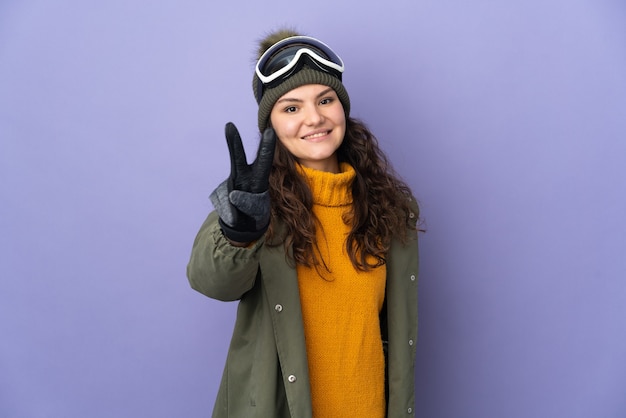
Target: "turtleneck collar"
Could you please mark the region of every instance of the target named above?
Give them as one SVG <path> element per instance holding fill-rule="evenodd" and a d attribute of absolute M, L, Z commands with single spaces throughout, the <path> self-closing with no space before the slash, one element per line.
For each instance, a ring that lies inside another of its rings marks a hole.
<path fill-rule="evenodd" d="M 318 205 L 333 207 L 352 205 L 351 185 L 356 175 L 354 168 L 347 163 L 340 163 L 340 173 L 334 173 L 316 170 L 297 164 L 296 165 L 297 170 L 305 179 L 312 193 L 314 203 Z"/>

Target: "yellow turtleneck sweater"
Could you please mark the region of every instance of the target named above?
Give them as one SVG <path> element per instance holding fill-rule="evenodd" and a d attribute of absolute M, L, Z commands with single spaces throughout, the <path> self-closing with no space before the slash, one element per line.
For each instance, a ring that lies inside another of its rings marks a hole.
<path fill-rule="evenodd" d="M 384 265 L 367 272 L 356 270 L 350 261 L 346 249 L 346 239 L 350 229 L 342 220 L 342 215 L 351 210 L 352 198 L 350 185 L 355 177 L 355 170 L 349 164 L 341 164 L 339 174 L 319 171 L 299 166 L 300 174 L 304 176 L 312 192 L 314 202 L 313 211 L 319 221 L 316 238 L 319 249 L 319 256 L 326 264 L 328 271 L 322 265 L 310 268 L 298 265 L 297 269 L 309 367 L 313 414 L 315 418 L 363 417 L 376 418 L 385 416 L 384 373 L 384 359 L 380 332 L 379 317 L 385 294 L 386 270 Z"/>

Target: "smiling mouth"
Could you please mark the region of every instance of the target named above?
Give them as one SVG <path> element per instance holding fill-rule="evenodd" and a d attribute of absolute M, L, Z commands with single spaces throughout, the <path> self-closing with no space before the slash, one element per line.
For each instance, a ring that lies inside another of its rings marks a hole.
<path fill-rule="evenodd" d="M 321 132 L 310 135 L 305 136 L 301 139 L 305 139 L 306 140 L 319 138 L 327 135 L 331 132 L 329 131 L 323 131 L 325 132 Z"/>

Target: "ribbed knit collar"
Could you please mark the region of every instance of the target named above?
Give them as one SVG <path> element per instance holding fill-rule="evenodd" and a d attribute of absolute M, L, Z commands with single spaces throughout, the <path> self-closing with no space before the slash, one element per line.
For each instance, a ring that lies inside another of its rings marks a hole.
<path fill-rule="evenodd" d="M 356 175 L 354 168 L 350 165 L 346 163 L 340 163 L 340 173 L 332 173 L 313 169 L 297 164 L 298 171 L 305 179 L 312 193 L 314 203 L 318 205 L 332 207 L 347 206 L 352 204 L 351 185 Z"/>

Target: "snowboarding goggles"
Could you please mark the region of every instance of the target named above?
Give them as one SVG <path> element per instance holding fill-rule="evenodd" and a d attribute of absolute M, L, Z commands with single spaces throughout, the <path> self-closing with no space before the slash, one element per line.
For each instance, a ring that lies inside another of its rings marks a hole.
<path fill-rule="evenodd" d="M 304 36 L 294 36 L 282 40 L 271 46 L 258 60 L 255 70 L 257 76 L 261 82 L 258 86 L 257 97 L 261 98 L 264 88 L 274 87 L 298 71 L 306 64 L 313 69 L 329 73 L 341 80 L 344 69 L 344 64 L 341 58 L 327 45 L 315 38 Z"/>

